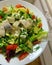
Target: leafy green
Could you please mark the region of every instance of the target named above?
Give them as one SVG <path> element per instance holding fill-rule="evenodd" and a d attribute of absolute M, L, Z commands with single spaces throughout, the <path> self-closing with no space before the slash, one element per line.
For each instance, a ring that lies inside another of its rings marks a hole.
<path fill-rule="evenodd" d="M 40 31 L 38 35 L 37 36 L 38 41 L 39 39 L 46 38 L 48 34 L 48 32 L 42 31 L 41 33 Z"/>
<path fill-rule="evenodd" d="M 5 20 L 7 16 L 6 12 L 5 14 L 1 9 L 0 12 L 0 16 L 2 16 L 2 19 Z"/>
<path fill-rule="evenodd" d="M 18 46 L 24 51 L 27 52 L 31 52 L 32 51 L 26 44 L 22 44 Z"/>
<path fill-rule="evenodd" d="M 28 39 L 32 42 L 37 39 L 37 35 L 34 34 Z"/>

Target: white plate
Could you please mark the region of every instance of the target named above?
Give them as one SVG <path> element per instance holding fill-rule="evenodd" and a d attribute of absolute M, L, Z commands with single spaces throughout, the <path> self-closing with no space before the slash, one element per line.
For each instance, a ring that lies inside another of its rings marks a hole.
<path fill-rule="evenodd" d="M 46 46 L 48 41 L 43 41 L 45 42 L 41 42 L 40 46 L 41 48 L 35 52 L 33 52 L 33 53 L 28 55 L 24 60 L 20 61 L 16 58 L 11 59 L 11 61 L 9 63 L 7 62 L 2 54 L 0 56 L 0 64 L 5 65 L 23 65 L 33 61 L 34 60 L 39 56 L 40 56 L 41 52 L 42 53 Z M 16 0 L 9 0 L 7 1 L 8 0 L 0 2 L 0 8 L 2 8 L 2 7 L 7 5 L 8 6 L 13 5 L 14 6 L 19 3 L 20 3 L 26 7 L 31 9 L 34 13 L 34 14 L 42 19 L 43 27 L 43 28 L 45 31 L 49 31 L 47 22 L 44 16 L 41 12 L 41 11 L 31 4 L 24 1 Z"/>

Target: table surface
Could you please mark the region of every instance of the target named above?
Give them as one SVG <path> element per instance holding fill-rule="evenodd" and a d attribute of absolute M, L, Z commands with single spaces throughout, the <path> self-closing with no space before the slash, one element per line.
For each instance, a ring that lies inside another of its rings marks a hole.
<path fill-rule="evenodd" d="M 42 65 L 40 59 L 40 57 L 38 58 L 34 61 L 26 65 Z"/>

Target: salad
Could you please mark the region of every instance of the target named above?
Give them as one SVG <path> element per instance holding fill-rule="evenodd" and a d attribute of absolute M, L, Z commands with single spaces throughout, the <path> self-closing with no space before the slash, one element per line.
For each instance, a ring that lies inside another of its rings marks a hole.
<path fill-rule="evenodd" d="M 31 11 L 31 10 L 25 7 L 21 4 L 17 4 L 15 7 L 11 5 L 12 6 L 7 6 L 3 7 L 0 11 L 0 52 L 2 55 L 3 53 L 7 61 L 8 61 L 13 57 L 17 56 L 19 59 L 20 60 L 24 59 L 27 55 L 28 57 L 28 54 L 33 52 L 33 46 L 40 43 L 43 38 L 46 38 L 47 34 L 46 30 L 45 32 L 44 29 L 42 27 L 42 23 L 41 18 L 39 18 L 32 12 Z"/>

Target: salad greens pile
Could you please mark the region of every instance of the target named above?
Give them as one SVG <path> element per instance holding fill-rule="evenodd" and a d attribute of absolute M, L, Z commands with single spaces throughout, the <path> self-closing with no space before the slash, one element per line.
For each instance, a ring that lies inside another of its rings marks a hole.
<path fill-rule="evenodd" d="M 12 57 L 14 57 L 17 53 L 21 52 L 26 53 L 24 52 L 28 53 L 33 52 L 33 45 L 38 44 L 39 41 L 40 43 L 43 38 L 46 38 L 47 34 L 47 32 L 43 30 L 42 26 L 42 22 L 41 18 L 36 17 L 33 12 L 29 11 L 31 10 L 25 7 L 20 4 L 17 4 L 15 7 L 11 6 L 6 6 L 1 9 L 3 10 L 0 10 L 0 49 L 3 51 L 0 53 L 4 53 L 6 56 L 7 60 L 8 60 Z M 22 59 L 24 58 L 18 57 Z"/>

